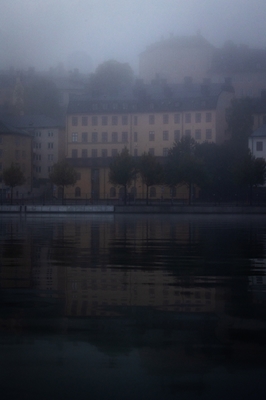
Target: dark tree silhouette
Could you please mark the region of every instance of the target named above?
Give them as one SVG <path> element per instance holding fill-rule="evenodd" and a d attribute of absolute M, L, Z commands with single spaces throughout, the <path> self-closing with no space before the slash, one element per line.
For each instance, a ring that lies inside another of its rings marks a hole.
<path fill-rule="evenodd" d="M 10 187 L 11 189 L 11 204 L 13 204 L 13 191 L 14 187 L 23 185 L 25 183 L 25 179 L 24 175 L 19 166 L 12 163 L 11 166 L 3 171 L 3 179 L 5 183 L 5 185 Z"/>
<path fill-rule="evenodd" d="M 127 188 L 135 177 L 136 175 L 136 167 L 134 159 L 129 153 L 128 149 L 124 148 L 121 152 L 114 157 L 110 163 L 109 168 L 110 168 L 109 173 L 109 181 L 113 184 L 122 186 L 124 189 L 124 205 L 127 201 Z"/>
<path fill-rule="evenodd" d="M 138 170 L 141 176 L 142 180 L 142 181 L 146 186 L 146 204 L 148 204 L 149 196 L 149 187 L 158 184 L 162 182 L 162 176 L 163 170 L 162 166 L 158 160 L 157 161 L 156 157 L 148 153 L 144 153 L 140 158 L 138 161 Z"/>
<path fill-rule="evenodd" d="M 65 187 L 75 184 L 77 180 L 78 176 L 78 175 L 75 169 L 65 160 L 64 160 L 54 164 L 53 169 L 49 176 L 51 182 L 56 185 L 62 188 L 62 205 L 64 201 L 64 193 Z"/>

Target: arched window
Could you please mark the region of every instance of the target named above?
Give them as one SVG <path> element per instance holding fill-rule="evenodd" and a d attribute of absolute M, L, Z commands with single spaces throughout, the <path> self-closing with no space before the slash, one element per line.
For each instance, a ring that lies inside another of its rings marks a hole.
<path fill-rule="evenodd" d="M 76 187 L 75 190 L 75 197 L 80 197 L 81 195 L 81 191 L 80 187 Z"/>
<path fill-rule="evenodd" d="M 155 187 L 151 187 L 150 190 L 150 197 L 156 197 L 156 188 Z"/>
<path fill-rule="evenodd" d="M 110 197 L 116 197 L 116 188 L 115 187 L 111 187 L 110 190 Z"/>

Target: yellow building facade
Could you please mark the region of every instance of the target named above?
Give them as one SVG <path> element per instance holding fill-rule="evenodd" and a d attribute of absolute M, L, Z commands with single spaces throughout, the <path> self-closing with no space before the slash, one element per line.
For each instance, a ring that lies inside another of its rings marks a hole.
<path fill-rule="evenodd" d="M 189 87 L 177 85 L 167 88 L 160 84 L 156 85 L 144 85 L 132 91 L 131 97 L 91 99 L 78 100 L 70 102 L 67 115 L 66 132 L 66 156 L 79 173 L 79 179 L 74 187 L 69 187 L 66 192 L 68 198 L 76 197 L 91 199 L 121 199 L 121 192 L 109 182 L 109 163 L 112 158 L 126 147 L 131 155 L 135 157 L 141 156 L 144 152 L 152 154 L 164 162 L 173 144 L 185 136 L 189 136 L 200 143 L 207 142 L 222 143 L 226 138 L 226 129 L 225 110 L 230 104 L 233 94 L 232 90 L 222 90 L 221 86 L 207 87 L 199 85 Z M 134 199 L 145 199 L 146 189 L 139 178 L 128 188 Z M 170 188 L 161 186 L 151 188 L 150 198 L 159 199 L 171 198 Z M 187 187 L 177 189 L 175 193 L 176 197 L 181 200 L 187 200 Z"/>

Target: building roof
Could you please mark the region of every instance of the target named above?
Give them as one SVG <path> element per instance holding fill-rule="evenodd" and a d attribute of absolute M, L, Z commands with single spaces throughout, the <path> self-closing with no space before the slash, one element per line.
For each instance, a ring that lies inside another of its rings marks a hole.
<path fill-rule="evenodd" d="M 266 137 L 266 124 L 262 125 L 254 131 L 253 132 L 250 136 L 251 137 Z"/>
<path fill-rule="evenodd" d="M 65 126 L 65 121 L 60 121 L 59 119 L 55 119 L 41 115 L 24 115 L 20 116 L 5 116 L 1 118 L 6 122 L 6 123 L 21 129 L 31 129 L 50 128 L 54 128 L 61 127 Z"/>
<path fill-rule="evenodd" d="M 214 46 L 204 38 L 201 34 L 196 34 L 198 35 L 188 36 L 172 36 L 167 39 L 163 39 L 148 46 L 147 46 L 146 50 L 141 54 L 143 54 L 159 49 L 169 48 L 173 48 L 173 50 L 176 50 L 180 48 L 201 48 L 205 47 L 209 48 L 213 48 Z"/>
<path fill-rule="evenodd" d="M 220 84 L 196 84 L 189 81 L 183 84 L 168 84 L 163 80 L 155 80 L 150 84 L 145 84 L 139 80 L 134 86 L 128 87 L 118 93 L 95 95 L 92 94 L 81 97 L 75 97 L 70 100 L 67 112 L 68 114 L 79 113 L 121 113 L 177 111 L 193 110 L 216 109 L 218 98 L 222 91 L 233 91 L 231 86 L 226 87 Z"/>
<path fill-rule="evenodd" d="M 0 120 L 0 134 L 12 134 L 21 135 L 30 136 L 30 135 L 27 131 L 20 129 L 17 128 L 6 123 L 2 120 Z"/>

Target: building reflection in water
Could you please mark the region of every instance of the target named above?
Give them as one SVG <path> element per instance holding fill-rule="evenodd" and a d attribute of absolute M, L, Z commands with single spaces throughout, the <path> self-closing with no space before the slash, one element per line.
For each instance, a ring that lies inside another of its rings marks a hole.
<path fill-rule="evenodd" d="M 0 221 L 2 251 L 1 255 L 0 282 L 2 304 L 0 332 L 27 332 L 43 330 L 68 335 L 74 340 L 80 340 L 93 346 L 108 357 L 108 368 L 116 368 L 120 355 L 132 357 L 136 348 L 141 368 L 149 374 L 161 377 L 161 390 L 172 394 L 192 392 L 200 396 L 211 385 L 213 368 L 243 365 L 247 368 L 264 367 L 266 362 L 265 339 L 266 328 L 265 313 L 265 222 L 260 218 L 205 217 L 171 216 L 109 216 L 60 217 L 4 218 Z"/>

